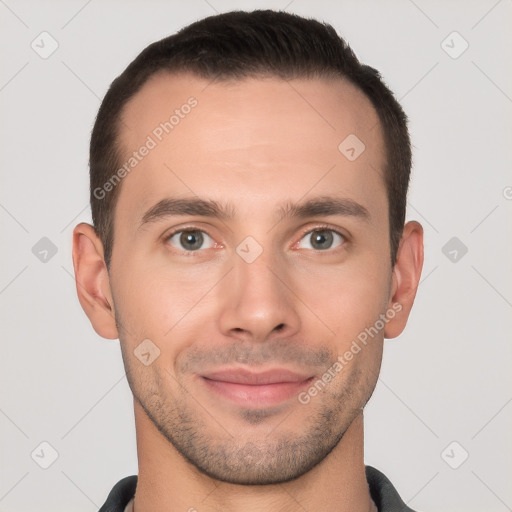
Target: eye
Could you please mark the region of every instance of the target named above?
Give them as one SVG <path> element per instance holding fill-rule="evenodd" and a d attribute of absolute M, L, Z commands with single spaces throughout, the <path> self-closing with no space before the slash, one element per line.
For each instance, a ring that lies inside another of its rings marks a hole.
<path fill-rule="evenodd" d="M 187 251 L 196 251 L 200 249 L 205 249 L 214 247 L 214 243 L 211 237 L 203 231 L 199 230 L 181 230 L 170 234 L 167 238 L 168 243 L 175 248 Z M 205 242 L 210 245 L 207 247 L 202 247 Z"/>
<path fill-rule="evenodd" d="M 335 248 L 342 245 L 345 241 L 345 237 L 339 233 L 331 229 L 322 228 L 310 231 L 305 234 L 299 243 L 299 248 L 311 249 L 321 251 Z M 300 248 L 301 241 L 305 241 L 305 245 Z"/>

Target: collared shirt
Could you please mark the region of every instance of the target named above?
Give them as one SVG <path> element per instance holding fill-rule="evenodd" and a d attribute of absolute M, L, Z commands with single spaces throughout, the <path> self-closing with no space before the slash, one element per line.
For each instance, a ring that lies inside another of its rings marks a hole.
<path fill-rule="evenodd" d="M 415 512 L 405 504 L 388 478 L 378 470 L 370 466 L 366 466 L 366 476 L 371 497 L 379 512 Z M 135 475 L 123 478 L 115 485 L 108 496 L 106 501 L 98 512 L 133 512 L 133 499 L 135 495 L 138 477 Z"/>

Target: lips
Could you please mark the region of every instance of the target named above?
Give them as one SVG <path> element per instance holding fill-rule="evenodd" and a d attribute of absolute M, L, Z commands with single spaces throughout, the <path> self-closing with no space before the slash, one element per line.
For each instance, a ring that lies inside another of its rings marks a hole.
<path fill-rule="evenodd" d="M 254 373 L 244 369 L 230 369 L 212 372 L 201 376 L 204 383 L 209 391 L 219 396 L 219 395 L 233 402 L 238 405 L 253 408 L 274 406 L 295 396 L 314 378 L 310 375 L 303 374 L 282 368 Z"/>
<path fill-rule="evenodd" d="M 236 370 L 230 370 L 213 372 L 202 376 L 205 378 L 212 380 L 238 384 L 255 385 L 263 385 L 281 383 L 301 382 L 307 380 L 311 375 L 302 375 L 286 369 L 277 369 L 256 373 L 250 372 L 243 369 L 238 369 Z"/>

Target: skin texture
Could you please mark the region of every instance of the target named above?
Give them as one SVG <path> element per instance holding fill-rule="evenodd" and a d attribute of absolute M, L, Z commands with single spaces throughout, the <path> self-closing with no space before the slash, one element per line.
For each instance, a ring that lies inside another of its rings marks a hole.
<path fill-rule="evenodd" d="M 128 379 L 134 398 L 139 474 L 134 510 L 265 511 L 325 510 L 330 511 L 369 511 L 372 505 L 364 473 L 363 450 L 363 408 L 374 390 L 381 363 L 384 337 L 393 338 L 403 331 L 416 293 L 423 262 L 423 232 L 418 222 L 407 222 L 394 268 L 390 266 L 388 203 L 382 172 L 386 158 L 380 123 L 370 101 L 357 89 L 346 81 L 317 79 L 285 81 L 272 77 L 213 83 L 193 76 L 160 74 L 152 78 L 128 104 L 123 113 L 122 146 L 127 159 L 173 112 L 193 96 L 198 103 L 123 180 L 115 215 L 115 234 L 110 273 L 104 265 L 102 245 L 91 226 L 81 223 L 75 228 L 73 256 L 79 299 L 96 332 L 106 338 L 119 338 Z M 202 376 L 220 368 L 244 368 L 255 372 L 282 367 L 317 381 L 348 350 L 358 335 L 393 308 L 395 313 L 373 337 L 304 405 L 296 395 L 272 405 L 238 404 L 210 389 Z M 141 225 L 145 212 L 165 197 L 193 197 L 231 204 L 232 218 L 190 215 L 160 217 Z M 283 202 L 299 203 L 327 195 L 355 201 L 368 211 L 368 219 L 352 215 L 325 215 L 277 218 Z M 337 148 L 350 133 L 365 143 L 364 153 L 351 162 Z M 146 338 L 159 349 L 159 356 L 147 367 L 133 353 Z M 193 228 L 200 249 L 193 251 L 173 232 Z M 249 264 L 236 248 L 263 251 Z M 322 246 L 314 245 L 319 232 L 324 235 Z M 249 235 L 257 244 L 240 245 Z"/>

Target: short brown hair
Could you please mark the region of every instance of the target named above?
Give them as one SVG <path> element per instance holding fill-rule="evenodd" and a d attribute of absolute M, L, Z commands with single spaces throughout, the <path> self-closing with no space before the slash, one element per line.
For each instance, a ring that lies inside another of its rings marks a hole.
<path fill-rule="evenodd" d="M 394 264 L 405 221 L 406 200 L 411 168 L 411 147 L 407 124 L 407 118 L 400 105 L 383 81 L 379 72 L 370 66 L 360 63 L 348 44 L 339 36 L 331 25 L 284 12 L 268 10 L 258 10 L 250 12 L 235 11 L 212 16 L 193 23 L 174 34 L 147 46 L 112 83 L 102 102 L 92 132 L 90 148 L 90 200 L 94 227 L 103 244 L 107 269 L 110 265 L 114 235 L 114 212 L 121 185 L 116 186 L 100 199 L 95 192 L 107 182 L 121 165 L 119 138 L 121 113 L 124 106 L 141 88 L 151 76 L 161 71 L 178 72 L 191 72 L 201 78 L 216 80 L 264 76 L 275 76 L 283 79 L 302 78 L 343 77 L 360 89 L 372 103 L 381 122 L 386 150 L 385 181 L 389 205 L 391 265 Z"/>

